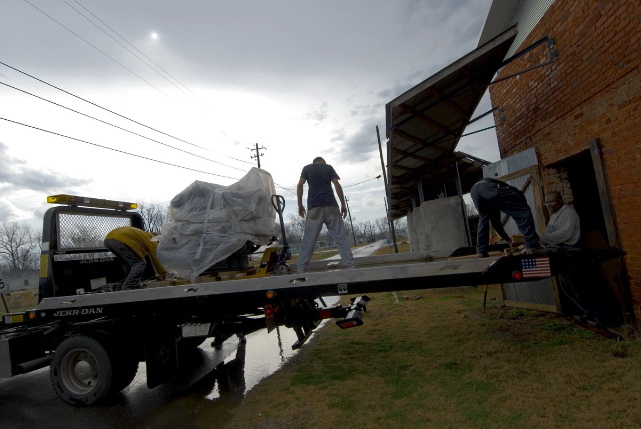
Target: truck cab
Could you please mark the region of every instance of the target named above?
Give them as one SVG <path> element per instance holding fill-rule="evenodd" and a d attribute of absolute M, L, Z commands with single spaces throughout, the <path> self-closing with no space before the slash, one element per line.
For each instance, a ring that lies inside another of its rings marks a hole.
<path fill-rule="evenodd" d="M 67 195 L 56 195 L 47 197 L 48 203 L 63 204 L 48 209 L 43 218 L 42 249 L 40 259 L 39 301 L 45 298 L 74 295 L 93 292 L 123 279 L 125 275 L 121 265 L 115 256 L 106 249 L 103 243 L 104 237 L 113 229 L 124 226 L 129 226 L 144 229 L 143 219 L 139 213 L 132 211 L 138 207 L 136 203 L 124 202 Z M 153 277 L 154 273 L 153 269 L 149 263 L 143 279 Z"/>

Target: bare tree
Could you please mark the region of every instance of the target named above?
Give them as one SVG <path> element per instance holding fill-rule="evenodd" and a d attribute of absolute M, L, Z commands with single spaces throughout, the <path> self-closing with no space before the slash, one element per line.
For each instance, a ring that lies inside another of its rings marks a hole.
<path fill-rule="evenodd" d="M 285 234 L 286 232 L 288 242 L 294 243 L 302 241 L 304 230 L 304 219 L 300 217 L 294 213 L 290 213 L 287 221 L 285 221 Z"/>
<path fill-rule="evenodd" d="M 375 220 L 375 224 L 377 236 L 381 238 L 389 238 L 391 234 L 387 217 L 382 217 Z"/>
<path fill-rule="evenodd" d="M 96 230 L 93 226 L 76 224 L 71 228 L 66 228 L 64 234 L 59 234 L 60 243 L 63 248 L 82 248 L 101 247 L 104 239 L 105 234 L 99 230 Z"/>
<path fill-rule="evenodd" d="M 407 217 L 403 217 L 394 221 L 394 225 L 397 238 L 398 239 L 401 237 L 406 237 L 408 236 L 407 223 Z"/>
<path fill-rule="evenodd" d="M 170 220 L 168 213 L 168 208 L 161 205 L 160 203 L 153 201 L 148 202 L 143 200 L 144 201 L 139 202 L 137 211 L 139 212 L 143 219 L 144 225 L 144 229 L 149 232 L 156 234 L 159 234 L 163 224 L 169 222 Z"/>
<path fill-rule="evenodd" d="M 4 222 L 0 224 L 0 258 L 3 266 L 10 271 L 20 271 L 38 268 L 38 255 L 39 245 L 38 240 L 39 236 L 27 223 L 9 222 Z"/>

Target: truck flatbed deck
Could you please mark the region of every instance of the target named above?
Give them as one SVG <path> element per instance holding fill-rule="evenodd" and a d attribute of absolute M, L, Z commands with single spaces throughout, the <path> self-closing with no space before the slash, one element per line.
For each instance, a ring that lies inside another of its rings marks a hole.
<path fill-rule="evenodd" d="M 327 263 L 315 263 L 309 273 L 289 275 L 161 287 L 118 292 L 96 293 L 42 299 L 37 308 L 38 318 L 43 324 L 58 319 L 93 319 L 99 316 L 115 317 L 130 314 L 132 310 L 156 313 L 189 311 L 206 308 L 213 312 L 235 314 L 250 313 L 263 306 L 271 300 L 296 299 L 312 300 L 328 296 L 359 295 L 376 292 L 478 285 L 511 282 L 527 282 L 560 274 L 578 265 L 602 262 L 623 255 L 618 249 L 591 249 L 587 250 L 564 250 L 548 251 L 533 255 L 516 255 L 466 259 L 440 260 L 441 254 L 420 252 L 355 259 L 360 268 L 351 270 L 343 269 L 318 270 Z M 524 268 L 531 260 L 537 260 L 550 269 L 536 272 Z M 267 298 L 267 292 L 273 292 L 273 298 Z"/>

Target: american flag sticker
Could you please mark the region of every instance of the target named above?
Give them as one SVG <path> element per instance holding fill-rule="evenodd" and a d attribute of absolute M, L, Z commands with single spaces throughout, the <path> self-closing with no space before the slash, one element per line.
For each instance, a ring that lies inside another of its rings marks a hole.
<path fill-rule="evenodd" d="M 522 270 L 523 278 L 529 278 L 550 277 L 551 275 L 549 257 L 526 257 L 521 260 L 521 266 Z"/>

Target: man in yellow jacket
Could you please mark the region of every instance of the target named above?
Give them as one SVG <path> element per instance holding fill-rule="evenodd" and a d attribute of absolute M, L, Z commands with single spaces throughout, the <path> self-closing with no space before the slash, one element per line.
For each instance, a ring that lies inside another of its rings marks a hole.
<path fill-rule="evenodd" d="M 146 257 L 148 254 L 157 275 L 163 277 L 167 274 L 166 269 L 162 266 L 157 258 L 156 253 L 158 242 L 151 241 L 154 235 L 150 233 L 134 227 L 120 227 L 109 232 L 105 238 L 104 243 L 105 247 L 113 253 L 121 262 L 126 275 L 126 278 L 122 286 L 121 290 L 133 289 L 139 287 L 141 278 L 146 268 Z"/>

